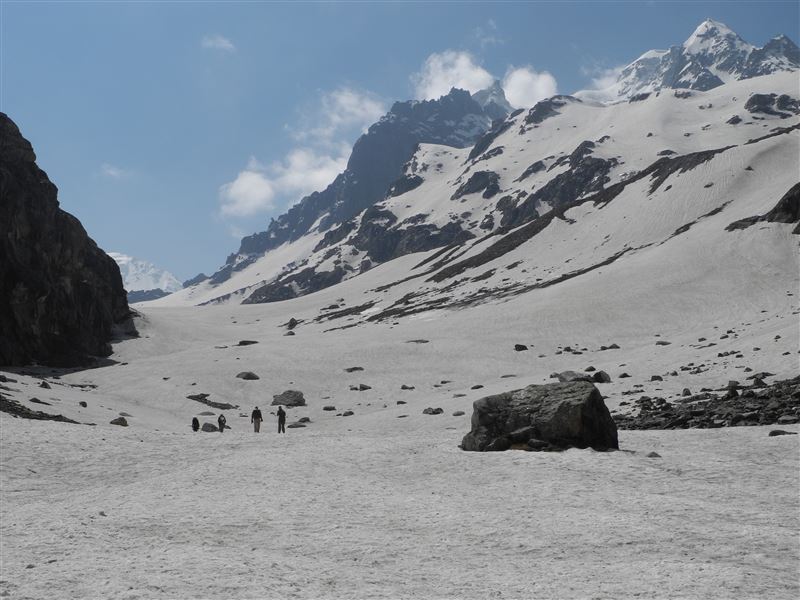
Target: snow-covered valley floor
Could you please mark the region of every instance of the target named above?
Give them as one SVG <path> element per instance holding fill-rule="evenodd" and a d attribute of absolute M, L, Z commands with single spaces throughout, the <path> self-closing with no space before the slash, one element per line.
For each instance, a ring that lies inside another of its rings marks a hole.
<path fill-rule="evenodd" d="M 668 268 L 636 256 L 549 288 L 463 310 L 437 310 L 374 324 L 356 310 L 378 287 L 397 281 L 420 256 L 404 257 L 318 293 L 282 303 L 196 307 L 140 307 L 139 338 L 116 343 L 110 366 L 70 373 L 31 368 L 3 371 L 2 393 L 15 402 L 96 426 L 25 420 L 0 413 L 0 597 L 16 598 L 796 598 L 800 560 L 800 436 L 767 437 L 771 428 L 800 430 L 797 425 L 706 430 L 620 432 L 621 452 L 466 453 L 457 446 L 470 427 L 471 402 L 483 396 L 550 381 L 552 371 L 603 369 L 613 382 L 598 385 L 611 412 L 624 412 L 643 394 L 675 402 L 686 386 L 695 393 L 769 370 L 772 381 L 798 375 L 796 244 L 782 228 L 769 244 L 748 233 L 710 264 L 683 257 Z M 276 434 L 271 396 L 292 388 L 304 392 L 308 406 L 290 409 L 288 423 L 308 416 L 307 427 Z M 230 432 L 192 434 L 191 416 L 213 423 L 219 411 L 187 397 L 198 394 L 238 406 L 226 412 Z M 265 431 L 257 436 L 250 431 L 249 414 L 255 404 L 266 414 Z M 355 313 L 332 321 L 319 317 L 333 302 Z M 124 412 L 128 428 L 108 424 Z M 241 371 L 254 371 L 260 380 L 236 378 Z M 424 415 L 425 407 L 442 407 L 443 415 Z M 289 317 L 302 321 L 287 337 Z"/>
<path fill-rule="evenodd" d="M 702 431 L 620 432 L 621 452 L 568 451 L 563 453 L 464 453 L 457 448 L 465 424 L 436 431 L 397 427 L 394 431 L 358 426 L 338 432 L 305 430 L 280 436 L 269 427 L 259 435 L 242 429 L 221 434 L 171 433 L 20 420 L 2 414 L 2 596 L 14 598 L 635 598 L 798 598 L 800 507 L 798 492 L 798 436 L 767 437 L 768 428 L 752 427 Z M 653 450 L 662 458 L 646 457 Z"/>

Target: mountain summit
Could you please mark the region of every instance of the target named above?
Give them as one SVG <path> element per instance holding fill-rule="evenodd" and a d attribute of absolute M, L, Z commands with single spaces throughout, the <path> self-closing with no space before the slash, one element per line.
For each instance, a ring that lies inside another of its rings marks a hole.
<path fill-rule="evenodd" d="M 706 91 L 732 81 L 747 79 L 780 71 L 792 71 L 800 69 L 800 48 L 785 35 L 776 36 L 762 48 L 754 47 L 724 24 L 707 18 L 695 30 L 683 44 L 671 47 L 667 50 L 649 50 L 623 69 L 614 84 L 601 91 L 585 91 L 578 94 L 581 98 L 611 101 L 631 98 L 640 94 L 653 92 L 661 89 L 680 88 Z"/>

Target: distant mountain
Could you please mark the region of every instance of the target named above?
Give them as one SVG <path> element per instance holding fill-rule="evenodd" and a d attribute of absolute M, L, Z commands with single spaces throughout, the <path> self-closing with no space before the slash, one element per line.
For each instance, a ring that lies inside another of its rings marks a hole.
<path fill-rule="evenodd" d="M 0 258 L 0 365 L 7 366 L 35 363 L 56 366 L 77 366 L 90 364 L 95 356 L 108 356 L 112 351 L 109 341 L 118 333 L 135 333 L 118 266 L 89 237 L 78 219 L 61 209 L 57 197 L 57 188 L 37 165 L 34 150 L 8 115 L 0 113 Z"/>
<path fill-rule="evenodd" d="M 483 298 L 500 297 L 515 279 L 496 260 L 513 253 L 509 266 L 530 258 L 529 271 L 538 270 L 537 261 L 561 258 L 529 285 L 574 266 L 581 236 L 567 234 L 589 205 L 603 206 L 617 196 L 627 197 L 636 208 L 614 217 L 620 221 L 604 222 L 599 213 L 575 228 L 592 237 L 605 228 L 609 233 L 625 220 L 615 251 L 664 243 L 693 225 L 685 220 L 686 208 L 645 223 L 639 215 L 651 210 L 646 198 L 667 195 L 679 208 L 687 198 L 700 198 L 707 211 L 722 211 L 730 193 L 723 181 L 747 181 L 763 194 L 742 196 L 729 222 L 762 223 L 788 211 L 767 212 L 758 202 L 775 202 L 797 182 L 796 142 L 800 107 L 791 41 L 775 37 L 775 43 L 756 50 L 719 24 L 704 22 L 684 45 L 654 54 L 684 56 L 678 68 L 688 78 L 688 63 L 725 75 L 729 82 L 702 91 L 702 79 L 646 79 L 643 74 L 626 102 L 597 103 L 570 96 L 555 96 L 496 120 L 481 136 L 461 135 L 456 143 L 442 133 L 462 129 L 444 118 L 443 104 L 455 103 L 465 109 L 468 122 L 488 123 L 487 106 L 504 108 L 505 98 L 498 84 L 472 95 L 455 90 L 438 101 L 399 103 L 355 145 L 353 157 L 364 150 L 358 145 L 369 140 L 376 152 L 388 156 L 393 136 L 409 141 L 403 152 L 391 155 L 394 161 L 413 146 L 397 177 L 360 203 L 345 194 L 337 205 L 319 207 L 300 228 L 288 217 L 323 195 L 313 194 L 272 224 L 270 231 L 245 239 L 241 245 L 258 240 L 250 253 L 236 255 L 227 279 L 200 281 L 165 300 L 163 304 L 237 302 L 252 303 L 275 302 L 309 294 L 381 267 L 381 273 L 397 269 L 397 283 L 415 280 L 421 289 L 403 285 L 410 295 L 398 302 L 398 313 L 405 311 L 404 305 L 426 296 L 429 283 L 451 280 L 441 291 L 443 297 L 462 286 L 461 272 L 470 273 L 471 281 L 497 280 L 495 288 L 482 291 Z M 749 153 L 766 148 L 780 155 L 790 166 L 778 176 L 748 169 L 743 174 L 719 173 L 730 160 L 751 161 Z M 515 250 L 546 228 L 554 246 L 532 243 L 530 256 Z M 432 128 L 443 141 L 410 143 Z M 660 93 L 666 83 L 696 87 Z M 407 255 L 438 250 L 422 259 L 395 260 Z M 341 178 L 357 177 L 358 170 L 354 164 Z M 608 250 L 610 242 L 600 240 L 593 251 Z M 754 73 L 775 68 L 774 73 L 750 77 Z M 797 192 L 790 193 L 786 202 L 796 203 Z M 696 214 L 704 219 L 718 213 Z"/>
<path fill-rule="evenodd" d="M 493 119 L 504 118 L 510 108 L 497 83 L 484 94 L 480 91 L 473 97 L 466 91 L 455 89 L 437 100 L 396 102 L 386 114 L 356 141 L 346 169 L 324 191 L 312 193 L 269 224 L 267 230 L 244 238 L 238 252 L 229 256 L 224 266 L 210 277 L 210 284 L 218 284 L 227 280 L 233 272 L 242 270 L 265 253 L 287 242 L 295 241 L 312 230 L 324 232 L 350 219 L 383 198 L 391 183 L 403 175 L 403 166 L 410 158 L 420 143 L 438 143 L 460 148 L 470 146 L 490 128 Z"/>
<path fill-rule="evenodd" d="M 741 80 L 782 71 L 800 70 L 800 48 L 785 35 L 778 35 L 761 48 L 754 47 L 725 25 L 707 18 L 682 45 L 671 47 L 667 50 L 650 50 L 622 70 L 615 83 L 605 90 L 582 92 L 576 95 L 582 98 L 606 100 L 625 99 L 663 89 L 678 89 L 709 90 L 731 81 Z"/>
<path fill-rule="evenodd" d="M 119 267 L 128 296 L 129 302 L 140 302 L 159 298 L 184 288 L 177 278 L 167 271 L 159 268 L 147 261 L 137 259 L 127 255 L 115 252 L 108 252 L 109 256 L 114 259 Z"/>

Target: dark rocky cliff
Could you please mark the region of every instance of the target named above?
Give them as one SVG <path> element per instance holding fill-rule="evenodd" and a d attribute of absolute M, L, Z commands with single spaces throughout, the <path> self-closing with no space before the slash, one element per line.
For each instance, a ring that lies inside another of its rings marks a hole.
<path fill-rule="evenodd" d="M 96 245 L 76 218 L 60 209 L 57 197 L 57 188 L 37 165 L 33 148 L 8 116 L 0 112 L 0 365 L 12 366 L 36 363 L 54 366 L 79 366 L 91 364 L 93 357 L 111 355 L 110 339 L 117 333 L 135 333 L 118 265 Z"/>

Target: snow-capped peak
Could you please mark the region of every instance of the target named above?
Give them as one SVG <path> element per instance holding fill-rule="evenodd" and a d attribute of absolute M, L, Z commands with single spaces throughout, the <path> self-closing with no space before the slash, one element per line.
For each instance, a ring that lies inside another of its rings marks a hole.
<path fill-rule="evenodd" d="M 783 35 L 774 38 L 761 48 L 754 47 L 724 24 L 712 19 L 705 19 L 682 45 L 671 47 L 667 50 L 650 50 L 622 69 L 616 80 L 610 85 L 604 81 L 603 89 L 584 90 L 575 94 L 579 97 L 604 102 L 617 101 L 664 89 L 692 89 L 706 91 L 732 81 L 748 79 L 780 71 L 794 71 L 800 69 L 800 51 L 790 39 Z"/>
<path fill-rule="evenodd" d="M 118 264 L 125 288 L 128 292 L 160 289 L 166 292 L 171 293 L 179 290 L 183 287 L 180 281 L 169 272 L 159 268 L 149 262 L 116 252 L 107 253 Z"/>
<path fill-rule="evenodd" d="M 684 43 L 683 48 L 690 54 L 699 54 L 707 52 L 717 53 L 726 49 L 732 48 L 749 52 L 753 47 L 742 39 L 740 36 L 724 24 L 709 18 L 702 22 Z"/>

